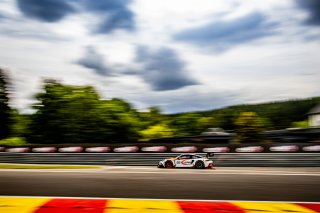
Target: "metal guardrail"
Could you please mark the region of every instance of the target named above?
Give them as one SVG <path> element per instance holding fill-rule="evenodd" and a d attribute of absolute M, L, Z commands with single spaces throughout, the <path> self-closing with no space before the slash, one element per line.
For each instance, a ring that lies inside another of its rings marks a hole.
<path fill-rule="evenodd" d="M 118 165 L 153 166 L 157 165 L 158 161 L 165 158 L 177 156 L 175 153 L 100 153 L 0 153 L 0 163 L 14 163 L 37 164 L 66 164 L 99 165 Z M 230 166 L 234 167 L 249 166 L 280 167 L 320 167 L 320 153 L 244 153 L 218 153 L 212 158 L 217 166 Z M 201 155 L 205 153 L 197 153 Z"/>

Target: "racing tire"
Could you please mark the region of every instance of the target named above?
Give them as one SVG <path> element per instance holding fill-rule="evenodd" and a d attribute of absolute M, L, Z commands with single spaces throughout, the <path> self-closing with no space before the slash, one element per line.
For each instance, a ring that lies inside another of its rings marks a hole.
<path fill-rule="evenodd" d="M 203 162 L 201 161 L 197 161 L 195 164 L 195 168 L 198 169 L 203 169 L 205 166 Z"/>
<path fill-rule="evenodd" d="M 165 164 L 165 168 L 173 168 L 174 167 L 172 161 L 167 161 Z"/>

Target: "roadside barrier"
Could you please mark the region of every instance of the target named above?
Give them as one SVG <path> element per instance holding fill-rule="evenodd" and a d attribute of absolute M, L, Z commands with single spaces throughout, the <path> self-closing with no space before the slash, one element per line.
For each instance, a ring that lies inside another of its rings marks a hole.
<path fill-rule="evenodd" d="M 248 153 L 253 152 L 263 152 L 264 150 L 265 149 L 261 146 L 249 146 L 247 147 L 240 147 L 235 149 L 236 152 L 250 152 Z"/>
<path fill-rule="evenodd" d="M 320 145 L 315 145 L 311 146 L 307 146 L 303 147 L 303 151 L 309 152 L 307 151 L 316 152 L 320 152 Z"/>
<path fill-rule="evenodd" d="M 28 147 L 19 147 L 15 148 L 9 148 L 5 149 L 6 152 L 15 153 L 23 153 L 31 151 L 30 150 L 30 148 Z"/>
<path fill-rule="evenodd" d="M 123 165 L 128 166 L 132 165 L 141 166 L 156 166 L 160 160 L 177 156 L 181 153 L 14 153 L 2 152 L 0 155 L 0 163 L 14 163 L 37 164 L 65 164 L 88 165 Z M 260 166 L 273 167 L 319 167 L 320 163 L 320 153 L 215 153 L 215 155 L 211 158 L 216 166 L 240 167 L 244 166 L 248 167 L 253 166 L 262 167 Z M 194 153 L 205 156 L 207 153 Z"/>
<path fill-rule="evenodd" d="M 57 152 L 58 149 L 55 147 L 40 147 L 36 148 L 32 148 L 32 152 L 39 153 L 48 153 Z"/>
<path fill-rule="evenodd" d="M 295 145 L 287 145 L 285 146 L 273 146 L 269 148 L 270 151 L 277 152 L 297 152 L 299 149 L 299 147 Z"/>
<path fill-rule="evenodd" d="M 41 153 L 97 153 L 142 153 L 189 153 L 202 152 L 225 153 L 320 153 L 320 142 L 312 143 L 287 144 L 283 143 L 261 144 L 258 143 L 254 144 L 203 144 L 195 142 L 194 143 L 184 144 L 138 144 L 127 144 L 129 145 L 121 144 L 109 144 L 105 146 L 93 146 L 89 144 L 83 145 L 70 145 L 63 147 L 62 145 L 48 146 L 43 145 L 19 147 L 10 147 L 0 146 L 0 153 L 3 152 L 17 153 L 21 152 L 26 153 L 26 152 Z"/>
<path fill-rule="evenodd" d="M 218 153 L 226 153 L 230 152 L 230 148 L 228 147 L 214 147 L 212 148 L 205 148 L 202 150 L 203 152 Z"/>
<path fill-rule="evenodd" d="M 164 152 L 168 149 L 167 148 L 166 146 L 154 146 L 150 147 L 142 147 L 141 150 L 143 152 Z"/>
<path fill-rule="evenodd" d="M 85 152 L 92 152 L 96 153 L 94 152 L 98 153 L 102 152 L 102 153 L 106 152 L 110 152 L 111 151 L 109 147 L 89 147 L 85 149 Z"/>
<path fill-rule="evenodd" d="M 136 146 L 128 146 L 124 147 L 120 147 L 116 148 L 112 151 L 117 152 L 123 153 L 124 151 L 124 153 L 129 152 L 129 153 L 132 152 L 136 152 L 140 149 Z"/>
<path fill-rule="evenodd" d="M 187 153 L 192 153 L 197 151 L 197 147 L 193 146 L 185 146 L 183 147 L 175 147 L 171 149 L 172 152 Z"/>
<path fill-rule="evenodd" d="M 79 146 L 80 147 L 63 147 L 58 149 L 59 152 L 64 152 L 68 153 L 81 152 L 85 149 L 84 148 Z"/>

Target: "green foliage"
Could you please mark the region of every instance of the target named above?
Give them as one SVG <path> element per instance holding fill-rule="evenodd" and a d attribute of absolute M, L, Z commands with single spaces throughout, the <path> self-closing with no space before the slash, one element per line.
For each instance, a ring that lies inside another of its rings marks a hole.
<path fill-rule="evenodd" d="M 8 138 L 0 140 L 0 145 L 5 146 L 22 146 L 27 145 L 27 143 L 25 139 L 21 137 L 12 137 Z"/>
<path fill-rule="evenodd" d="M 153 139 L 161 138 L 172 137 L 174 136 L 174 133 L 172 129 L 165 124 L 155 124 L 157 125 L 149 126 L 148 128 L 141 131 L 140 132 L 141 137 L 142 135 L 141 141 L 147 141 Z"/>
<path fill-rule="evenodd" d="M 217 109 L 209 111 L 200 112 L 194 113 L 201 117 L 212 117 L 214 121 L 214 127 L 220 127 L 227 130 L 234 130 L 236 127 L 234 122 L 237 118 L 240 113 L 245 112 L 255 112 L 265 120 L 265 124 L 268 129 L 282 129 L 290 127 L 292 123 L 298 121 L 305 120 L 310 109 L 314 107 L 320 103 L 320 97 L 315 97 L 307 99 L 299 100 L 293 100 L 277 102 L 264 103 L 260 104 L 240 105 Z M 180 113 L 178 114 L 174 114 L 167 116 L 172 120 L 174 120 L 181 116 L 189 113 Z"/>
<path fill-rule="evenodd" d="M 305 121 L 301 121 L 293 122 L 291 125 L 292 128 L 308 128 L 309 126 L 309 121 L 307 120 L 303 120 Z"/>
<path fill-rule="evenodd" d="M 8 76 L 6 72 L 0 68 L 0 139 L 3 139 L 10 136 L 11 132 L 11 130 L 10 126 L 12 125 L 11 110 L 9 104 L 9 81 Z"/>
<path fill-rule="evenodd" d="M 43 87 L 43 91 L 36 95 L 37 103 L 33 106 L 36 113 L 29 115 L 23 115 L 9 107 L 9 99 L 10 91 L 7 74 L 0 68 L 0 139 L 11 137 L 18 138 L 26 137 L 28 142 L 37 143 L 98 143 L 121 142 L 134 142 L 140 140 L 146 140 L 164 137 L 198 135 L 208 128 L 220 127 L 226 130 L 236 130 L 238 134 L 238 141 L 245 142 L 252 142 L 260 140 L 260 132 L 264 129 L 282 129 L 290 127 L 308 128 L 306 117 L 309 110 L 320 103 L 320 97 L 301 100 L 296 100 L 259 104 L 233 106 L 220 109 L 202 112 L 191 112 L 167 115 L 162 113 L 160 108 L 153 106 L 146 112 L 139 112 L 127 102 L 120 99 L 102 100 L 92 86 L 77 86 L 65 85 L 55 80 L 45 80 Z M 10 142 L 17 140 L 10 138 Z"/>
<path fill-rule="evenodd" d="M 12 118 L 13 122 L 11 126 L 12 136 L 13 137 L 24 137 L 27 135 L 28 127 L 29 123 L 30 125 L 30 115 L 24 115 L 19 113 L 18 110 L 14 110 L 16 109 L 12 110 Z"/>
<path fill-rule="evenodd" d="M 242 112 L 236 120 L 235 122 L 236 128 L 236 133 L 235 138 L 236 136 L 236 141 L 241 143 L 260 142 L 261 140 L 261 134 L 264 128 L 263 118 L 262 120 L 255 112 Z"/>
<path fill-rule="evenodd" d="M 83 136 L 88 137 L 92 134 L 91 128 L 86 128 L 94 124 L 91 115 L 92 111 L 91 110 L 97 102 L 98 96 L 91 87 L 79 87 L 63 85 L 54 81 L 47 81 L 44 86 L 44 92 L 40 93 L 36 96 L 39 103 L 33 107 L 38 110 L 31 117 L 30 133 L 29 138 L 32 142 L 41 143 L 65 143 L 80 142 L 84 139 Z"/>
<path fill-rule="evenodd" d="M 171 120 L 169 124 L 172 129 L 175 129 L 175 136 L 188 136 L 197 135 L 203 130 L 202 127 L 200 127 L 198 122 L 201 117 L 196 113 L 184 113 L 177 116 L 175 117 Z"/>
<path fill-rule="evenodd" d="M 141 124 L 141 128 L 144 129 L 148 128 L 150 126 L 155 125 L 161 123 L 166 123 L 166 116 L 162 114 L 160 108 L 155 106 L 152 106 L 151 108 L 150 106 L 147 112 L 140 112 L 139 115 L 140 120 Z"/>
<path fill-rule="evenodd" d="M 216 119 L 216 126 L 227 130 L 231 130 L 235 129 L 235 125 L 234 122 L 236 119 L 239 112 L 235 111 L 228 110 L 224 110 L 220 112 L 222 113 L 213 113 L 213 115 Z"/>
<path fill-rule="evenodd" d="M 305 120 L 310 109 L 320 103 L 320 97 L 315 97 L 317 98 L 313 98 L 302 100 L 294 100 L 278 102 L 258 104 L 246 105 L 241 105 L 229 107 L 221 110 L 216 110 L 212 111 L 212 115 L 219 114 L 223 111 L 233 115 L 238 114 L 242 112 L 255 112 L 260 116 L 264 118 L 268 119 L 269 127 L 272 127 L 274 129 L 282 129 L 290 127 L 292 122 L 298 121 Z"/>
<path fill-rule="evenodd" d="M 64 85 L 54 81 L 47 81 L 44 86 L 44 91 L 37 95 L 38 103 L 35 107 L 37 109 L 36 113 L 31 116 L 31 120 L 29 140 L 35 143 L 89 143 L 124 142 L 133 141 L 138 138 L 136 115 L 135 110 L 127 103 L 119 99 L 105 100 L 100 100 L 99 96 L 93 88 L 88 86 L 74 86 Z"/>
<path fill-rule="evenodd" d="M 149 110 L 149 118 L 152 123 L 153 124 L 158 123 L 162 121 L 163 116 L 159 107 L 153 106 L 154 107 L 150 107 Z"/>
<path fill-rule="evenodd" d="M 103 125 L 105 129 L 99 129 L 101 130 L 100 134 L 105 135 L 104 137 L 108 139 L 108 141 L 119 142 L 119 141 L 123 142 L 136 141 L 139 137 L 138 132 L 140 127 L 138 117 L 137 111 L 130 105 L 126 102 L 122 100 L 118 99 L 113 99 L 109 101 L 105 100 L 100 102 L 97 113 L 95 116 L 100 118 Z"/>
<path fill-rule="evenodd" d="M 216 119 L 212 117 L 200 117 L 197 122 L 198 127 L 201 132 L 207 129 L 212 127 L 216 127 L 217 125 Z"/>

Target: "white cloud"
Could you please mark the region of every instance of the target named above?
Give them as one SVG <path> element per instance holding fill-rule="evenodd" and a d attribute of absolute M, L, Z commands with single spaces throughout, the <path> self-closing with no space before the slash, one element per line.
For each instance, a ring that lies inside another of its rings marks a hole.
<path fill-rule="evenodd" d="M 0 50 L 0 66 L 11 70 L 16 90 L 12 105 L 26 112 L 33 101 L 33 96 L 41 87 L 41 79 L 45 77 L 57 78 L 68 84 L 87 84 L 95 86 L 103 98 L 120 97 L 134 103 L 140 110 L 152 105 L 160 105 L 165 112 L 173 112 L 210 109 L 240 103 L 269 101 L 314 96 L 318 95 L 320 78 L 318 54 L 320 47 L 318 38 L 320 33 L 319 27 L 304 26 L 300 24 L 306 17 L 305 12 L 298 9 L 292 1 L 262 0 L 234 0 L 230 1 L 220 0 L 205 0 L 200 3 L 196 0 L 135 0 L 128 7 L 134 13 L 135 31 L 129 31 L 120 28 L 106 34 L 94 34 L 93 31 L 99 23 L 99 16 L 87 11 L 75 12 L 56 22 L 48 23 L 25 18 L 11 1 L 0 1 Z M 232 20 L 255 11 L 265 15 L 267 21 L 279 23 L 275 29 L 276 33 L 259 39 L 229 47 L 225 52 L 214 52 L 212 48 L 174 41 L 175 34 L 184 30 L 223 20 Z M 136 52 L 138 46 L 144 46 L 150 49 L 169 48 L 183 61 L 188 76 L 192 76 L 198 84 L 169 91 L 155 91 L 138 75 L 126 75 L 125 73 L 141 68 L 136 62 Z M 118 75 L 104 77 L 76 63 L 83 56 L 87 46 L 93 47 L 99 54 L 107 67 Z"/>

